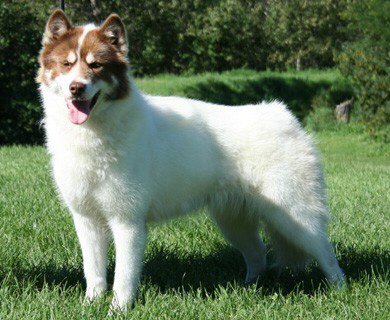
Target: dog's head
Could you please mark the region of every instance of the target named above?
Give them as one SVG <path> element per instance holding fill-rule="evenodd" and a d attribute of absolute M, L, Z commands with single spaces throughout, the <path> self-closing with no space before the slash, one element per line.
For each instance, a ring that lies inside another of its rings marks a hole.
<path fill-rule="evenodd" d="M 39 59 L 40 67 L 36 81 L 55 94 L 63 98 L 69 114 L 70 121 L 75 124 L 82 124 L 87 120 L 92 109 L 103 100 L 113 100 L 122 99 L 129 94 L 127 51 L 127 43 L 124 25 L 118 15 L 114 14 L 110 15 L 102 25 L 98 27 L 92 24 L 73 27 L 65 15 L 61 10 L 56 10 L 48 20 L 42 42 L 43 46 Z"/>

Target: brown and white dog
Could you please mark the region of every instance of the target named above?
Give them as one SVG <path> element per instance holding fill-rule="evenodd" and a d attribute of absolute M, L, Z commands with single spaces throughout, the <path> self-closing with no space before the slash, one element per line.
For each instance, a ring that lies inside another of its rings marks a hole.
<path fill-rule="evenodd" d="M 318 154 L 310 138 L 287 108 L 280 102 L 263 103 L 232 108 L 178 97 L 153 97 L 142 94 L 128 75 L 127 44 L 124 25 L 117 15 L 111 15 L 101 26 L 89 25 L 73 27 L 62 11 L 55 11 L 48 21 L 44 35 L 38 77 L 45 115 L 44 121 L 48 151 L 51 155 L 54 178 L 62 198 L 72 214 L 82 250 L 87 289 L 86 296 L 90 300 L 101 295 L 106 289 L 107 246 L 111 234 L 115 243 L 116 257 L 113 308 L 123 309 L 134 300 L 139 282 L 146 239 L 146 221 L 160 220 L 196 210 L 205 206 L 225 237 L 242 253 L 247 267 L 246 282 L 253 282 L 266 268 L 265 247 L 258 234 L 261 220 L 269 233 L 280 264 L 302 265 L 312 258 L 317 260 L 329 282 L 342 285 L 344 277 L 339 267 L 326 233 L 328 214 L 322 171 Z"/>

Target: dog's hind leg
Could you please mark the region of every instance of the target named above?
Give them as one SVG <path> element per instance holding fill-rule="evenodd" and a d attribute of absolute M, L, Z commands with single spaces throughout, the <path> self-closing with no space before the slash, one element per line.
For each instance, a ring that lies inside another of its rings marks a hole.
<path fill-rule="evenodd" d="M 296 271 L 304 268 L 307 263 L 312 259 L 308 254 L 288 240 L 268 224 L 264 224 L 264 229 L 267 234 L 270 241 L 271 246 L 275 256 L 275 262 L 271 264 L 269 268 L 272 270 L 276 270 L 280 273 L 284 267 L 289 267 Z"/>
<path fill-rule="evenodd" d="M 257 277 L 265 271 L 266 263 L 266 248 L 259 235 L 259 227 L 258 222 L 245 216 L 242 212 L 240 214 L 223 211 L 225 212 L 213 212 L 212 216 L 224 237 L 237 249 L 242 253 L 246 264 L 247 270 L 245 281 L 248 284 L 256 281 Z"/>
<path fill-rule="evenodd" d="M 310 222 L 303 223 L 302 220 L 291 218 L 295 216 L 282 209 L 275 208 L 267 216 L 267 224 L 270 224 L 272 229 L 276 232 L 277 236 L 270 240 L 277 244 L 276 250 L 279 250 L 279 260 L 287 262 L 291 261 L 298 265 L 300 262 L 304 263 L 308 256 L 318 261 L 320 267 L 324 273 L 329 283 L 337 286 L 342 287 L 344 283 L 344 276 L 342 271 L 339 266 L 332 247 L 326 234 L 326 222 L 321 219 L 311 218 Z M 282 248 L 283 244 L 287 246 Z"/>

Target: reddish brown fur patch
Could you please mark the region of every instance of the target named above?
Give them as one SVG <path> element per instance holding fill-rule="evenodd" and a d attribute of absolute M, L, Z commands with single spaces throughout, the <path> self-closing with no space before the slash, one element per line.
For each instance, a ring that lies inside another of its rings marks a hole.
<path fill-rule="evenodd" d="M 83 27 L 76 27 L 72 28 L 67 32 L 54 41 L 44 46 L 40 54 L 39 60 L 40 64 L 40 68 L 38 72 L 37 81 L 39 83 L 41 82 L 47 85 L 49 84 L 48 81 L 44 75 L 45 71 L 52 71 L 51 80 L 55 78 L 62 73 L 67 73 L 71 68 L 63 65 L 64 61 L 65 62 L 70 51 L 76 52 L 78 47 L 78 41 L 83 32 Z"/>
<path fill-rule="evenodd" d="M 76 53 L 80 50 L 80 56 L 76 62 L 79 64 L 79 75 L 94 82 L 101 80 L 111 84 L 113 83 L 112 76 L 118 81 L 113 91 L 106 98 L 110 100 L 122 99 L 129 94 L 128 71 L 128 63 L 125 56 L 106 36 L 101 28 L 91 30 L 86 35 L 83 41 L 81 48 L 78 48 L 79 44 L 79 39 L 83 32 L 83 27 L 75 27 L 51 43 L 45 45 L 40 54 L 40 67 L 37 78 L 37 82 L 46 84 L 61 74 L 69 72 L 72 66 L 66 67 L 63 63 L 67 60 L 68 54 L 72 51 Z M 96 62 L 102 66 L 98 68 L 93 68 L 87 63 L 86 58 L 88 53 L 92 53 Z M 52 71 L 50 79 L 46 79 L 45 72 L 45 71 Z"/>
<path fill-rule="evenodd" d="M 83 42 L 80 52 L 81 71 L 83 75 L 87 75 L 94 80 L 102 80 L 112 84 L 112 77 L 114 77 L 118 82 L 114 91 L 107 98 L 111 100 L 120 99 L 128 95 L 129 91 L 128 74 L 128 64 L 125 56 L 109 41 L 100 28 L 88 32 Z M 95 60 L 101 67 L 93 69 L 86 61 L 87 54 L 91 52 Z"/>

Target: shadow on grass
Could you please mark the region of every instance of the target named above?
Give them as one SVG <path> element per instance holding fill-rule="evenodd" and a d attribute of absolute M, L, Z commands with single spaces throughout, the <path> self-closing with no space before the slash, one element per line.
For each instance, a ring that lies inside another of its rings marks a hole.
<path fill-rule="evenodd" d="M 240 286 L 244 286 L 245 264 L 239 252 L 230 247 L 226 246 L 216 253 L 203 257 L 189 256 L 185 258 L 178 258 L 175 253 L 159 249 L 148 256 L 144 266 L 142 282 L 158 286 L 161 292 L 166 292 L 173 289 L 187 292 L 201 288 L 202 293 L 206 296 L 214 296 L 220 286 L 225 288 L 229 284 L 236 283 Z M 372 277 L 388 278 L 389 272 L 390 258 L 389 254 L 381 254 L 379 248 L 375 248 L 371 251 L 356 251 L 352 248 L 337 245 L 340 258 L 340 265 L 349 280 L 357 282 L 363 282 Z M 271 295 L 276 292 L 286 295 L 292 292 L 300 292 L 310 295 L 320 291 L 327 291 L 322 272 L 314 266 L 306 270 L 295 273 L 285 270 L 279 276 L 274 272 L 270 271 L 258 281 L 257 287 L 262 289 L 262 294 Z M 81 286 L 85 291 L 85 283 L 83 275 L 82 265 L 75 269 L 69 269 L 65 267 L 58 269 L 50 267 L 27 270 L 15 269 L 10 277 L 16 277 L 18 281 L 32 283 L 39 291 L 45 286 L 59 286 L 63 289 Z M 109 270 L 109 284 L 113 282 L 114 269 L 111 263 Z M 8 275 L 1 274 L 0 281 Z"/>
<path fill-rule="evenodd" d="M 230 105 L 237 105 L 258 103 L 263 100 L 269 101 L 277 99 L 285 102 L 294 113 L 301 119 L 307 116 L 312 107 L 312 101 L 314 97 L 324 91 L 329 91 L 329 98 L 334 105 L 344 100 L 352 95 L 351 88 L 346 85 L 333 83 L 329 81 L 312 81 L 308 79 L 289 78 L 274 76 L 269 76 L 265 77 L 259 77 L 226 81 L 212 78 L 206 79 L 194 85 L 190 86 L 184 88 L 184 93 L 187 97 L 215 103 Z"/>
<path fill-rule="evenodd" d="M 144 269 L 144 279 L 158 286 L 162 292 L 172 289 L 180 289 L 186 291 L 201 288 L 206 295 L 213 295 L 218 286 L 224 287 L 233 282 L 244 287 L 245 269 L 244 261 L 239 251 L 227 246 L 217 253 L 204 257 L 189 257 L 185 259 L 179 259 L 173 253 L 162 250 L 154 254 L 146 263 Z M 320 269 L 314 263 L 312 266 L 296 273 L 286 269 L 279 274 L 275 271 L 269 271 L 258 280 L 257 287 L 262 288 L 262 293 L 268 294 L 279 293 L 286 295 L 292 292 L 300 292 L 311 295 L 319 291 L 326 291 L 325 278 Z M 390 255 L 381 255 L 379 249 L 371 251 L 357 252 L 352 248 L 348 248 L 338 245 L 339 262 L 348 280 L 361 282 L 370 277 L 377 276 L 385 278 L 389 276 Z M 272 262 L 272 253 L 266 257 Z"/>

